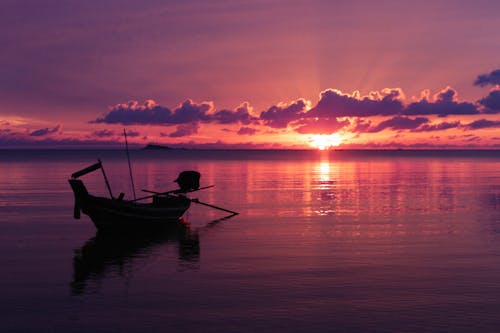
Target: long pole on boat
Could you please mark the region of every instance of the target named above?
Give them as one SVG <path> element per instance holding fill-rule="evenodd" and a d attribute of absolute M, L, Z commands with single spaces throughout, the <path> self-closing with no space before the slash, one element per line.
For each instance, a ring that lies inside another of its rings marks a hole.
<path fill-rule="evenodd" d="M 216 209 L 230 213 L 234 216 L 234 215 L 238 215 L 240 213 L 230 210 L 217 206 L 203 202 L 201 202 L 197 199 L 190 199 L 190 201 L 195 203 L 199 204 Z"/>
<path fill-rule="evenodd" d="M 129 150 L 128 145 L 126 130 L 124 128 L 124 134 L 126 146 L 126 150 L 128 162 L 129 171 L 131 182 L 134 199 L 135 200 L 136 198 L 135 187 L 134 183 L 132 170 L 131 165 Z"/>

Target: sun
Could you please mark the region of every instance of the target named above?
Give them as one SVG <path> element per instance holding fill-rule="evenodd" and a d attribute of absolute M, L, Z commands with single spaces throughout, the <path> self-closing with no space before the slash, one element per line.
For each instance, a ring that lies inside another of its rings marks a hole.
<path fill-rule="evenodd" d="M 342 142 L 342 139 L 340 135 L 336 133 L 329 135 L 312 135 L 310 138 L 309 143 L 311 147 L 316 148 L 320 150 L 325 150 L 330 148 L 339 146 Z"/>

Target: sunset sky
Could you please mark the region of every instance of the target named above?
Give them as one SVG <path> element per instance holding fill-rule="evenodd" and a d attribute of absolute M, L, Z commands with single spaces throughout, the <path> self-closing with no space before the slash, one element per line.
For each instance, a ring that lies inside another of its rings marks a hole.
<path fill-rule="evenodd" d="M 149 143 L 198 148 L 381 148 L 500 148 L 500 0 L 370 1 L 259 1 L 85 0 L 1 0 L 0 8 L 0 147 L 106 147 L 123 141 L 122 132 L 126 127 L 131 142 L 140 145 Z"/>

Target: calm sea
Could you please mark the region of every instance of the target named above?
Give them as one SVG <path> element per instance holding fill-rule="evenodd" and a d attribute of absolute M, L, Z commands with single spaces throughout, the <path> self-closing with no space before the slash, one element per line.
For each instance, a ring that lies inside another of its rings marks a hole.
<path fill-rule="evenodd" d="M 137 196 L 145 195 L 140 189 L 164 191 L 175 188 L 173 181 L 181 170 L 199 170 L 202 174 L 201 185 L 216 187 L 191 194 L 201 201 L 237 211 L 241 214 L 226 220 L 224 212 L 194 204 L 185 217 L 190 229 L 137 237 L 98 235 L 88 216 L 73 220 L 73 196 L 67 181 L 71 173 L 102 159 L 114 193 L 125 192 L 128 199 L 132 197 L 125 152 L 121 151 L 4 151 L 0 152 L 0 332 L 437 332 L 500 332 L 500 151 L 329 151 L 131 151 L 131 159 Z M 99 171 L 82 177 L 91 192 L 106 196 L 107 191 Z"/>

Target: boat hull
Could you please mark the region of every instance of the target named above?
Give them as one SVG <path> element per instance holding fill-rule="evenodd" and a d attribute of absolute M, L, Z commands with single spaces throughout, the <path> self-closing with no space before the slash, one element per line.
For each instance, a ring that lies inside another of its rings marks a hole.
<path fill-rule="evenodd" d="M 69 181 L 75 196 L 75 216 L 77 219 L 80 211 L 89 216 L 97 229 L 102 230 L 118 229 L 129 230 L 151 228 L 161 228 L 171 224 L 179 223 L 180 218 L 190 206 L 191 200 L 184 196 L 176 196 L 160 197 L 154 198 L 152 203 L 140 203 L 124 200 L 106 198 L 91 195 L 87 191 L 81 180 L 70 179 Z"/>

